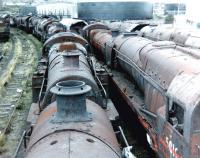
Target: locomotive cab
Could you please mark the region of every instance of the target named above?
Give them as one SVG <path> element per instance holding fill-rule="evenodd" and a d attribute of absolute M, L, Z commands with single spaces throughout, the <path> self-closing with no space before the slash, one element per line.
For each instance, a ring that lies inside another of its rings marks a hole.
<path fill-rule="evenodd" d="M 165 157 L 165 155 L 170 155 L 174 158 L 196 158 L 200 156 L 200 144 L 199 146 L 200 138 L 200 122 L 199 124 L 200 117 L 199 112 L 200 114 L 200 98 L 199 100 L 200 92 L 200 86 L 198 82 L 200 78 L 200 76 L 195 74 L 182 74 L 177 76 L 176 76 L 170 85 L 167 92 L 168 101 L 168 105 L 166 108 L 167 113 L 164 115 L 160 115 L 162 110 L 159 110 L 158 119 L 158 127 L 161 127 L 158 131 L 159 146 L 158 147 L 161 152 L 159 153 L 161 157 Z"/>
<path fill-rule="evenodd" d="M 200 142 L 199 144 L 200 140 L 200 120 L 199 122 L 200 118 L 200 102 L 194 109 L 192 113 L 191 132 L 190 143 L 191 145 L 190 154 L 195 156 L 194 157 L 194 158 L 198 158 L 200 155 Z"/>

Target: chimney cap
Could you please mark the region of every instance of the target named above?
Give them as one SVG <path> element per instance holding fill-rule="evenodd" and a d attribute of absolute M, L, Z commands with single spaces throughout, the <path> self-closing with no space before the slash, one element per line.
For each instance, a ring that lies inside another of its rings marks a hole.
<path fill-rule="evenodd" d="M 57 83 L 56 86 L 53 87 L 49 90 L 53 93 L 59 95 L 69 96 L 74 95 L 79 95 L 84 94 L 90 91 L 91 89 L 91 87 L 90 86 L 85 84 L 85 82 L 77 80 L 69 80 L 67 81 L 62 81 Z"/>

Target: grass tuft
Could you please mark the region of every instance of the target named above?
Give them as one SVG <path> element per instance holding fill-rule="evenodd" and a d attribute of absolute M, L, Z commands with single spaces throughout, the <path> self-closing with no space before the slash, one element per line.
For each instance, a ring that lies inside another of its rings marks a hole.
<path fill-rule="evenodd" d="M 0 154 L 7 151 L 6 146 L 5 148 L 5 144 L 6 138 L 4 134 L 0 133 Z"/>

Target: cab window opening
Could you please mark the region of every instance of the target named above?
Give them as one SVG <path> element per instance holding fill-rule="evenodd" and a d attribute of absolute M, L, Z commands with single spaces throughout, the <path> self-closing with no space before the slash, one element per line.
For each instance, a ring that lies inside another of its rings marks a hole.
<path fill-rule="evenodd" d="M 183 130 L 184 116 L 184 111 L 183 107 L 182 107 L 178 104 L 174 102 L 173 102 L 170 110 L 169 111 L 169 122 L 179 133 L 183 135 L 183 131 L 184 132 Z"/>

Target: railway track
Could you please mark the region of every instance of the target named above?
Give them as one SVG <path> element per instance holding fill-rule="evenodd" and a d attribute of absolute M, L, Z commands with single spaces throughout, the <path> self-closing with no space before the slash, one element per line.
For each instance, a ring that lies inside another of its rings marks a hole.
<path fill-rule="evenodd" d="M 1 43 L 0 46 L 0 58 L 1 56 L 0 61 L 0 71 L 2 72 L 7 65 L 9 61 L 13 56 L 13 53 L 11 53 L 13 49 L 13 39 L 11 38 L 10 42 L 5 43 Z M 12 50 L 8 50 L 8 52 L 6 53 L 4 52 L 3 47 L 5 47 L 6 43 L 7 45 L 8 43 L 12 45 L 11 48 L 8 48 Z"/>
<path fill-rule="evenodd" d="M 12 36 L 10 39 L 10 41 L 5 43 L 1 43 L 0 46 L 0 52 L 1 56 L 0 65 L 0 82 L 1 80 L 0 85 L 0 89 L 3 87 L 6 82 L 7 78 L 9 77 L 9 73 L 8 69 L 9 69 L 14 66 L 15 63 L 13 62 L 17 60 L 16 56 L 15 58 L 16 53 L 14 53 L 15 51 L 14 37 Z"/>
<path fill-rule="evenodd" d="M 10 131 L 10 127 L 17 108 L 20 108 L 20 103 L 23 93 L 24 90 L 26 89 L 27 81 L 30 80 L 34 65 L 35 60 L 36 62 L 37 55 L 36 51 L 37 51 L 36 47 L 33 42 L 29 39 L 21 32 L 17 32 L 11 37 L 12 42 L 11 55 L 13 57 L 9 57 L 10 61 L 10 62 L 15 59 L 14 64 L 12 64 L 13 68 L 9 67 L 9 64 L 5 65 L 4 71 L 10 72 L 11 76 L 7 78 L 8 80 L 3 84 L 5 88 L 1 88 L 0 101 L 0 134 L 6 136 Z M 4 69 L 1 66 L 2 70 Z"/>

